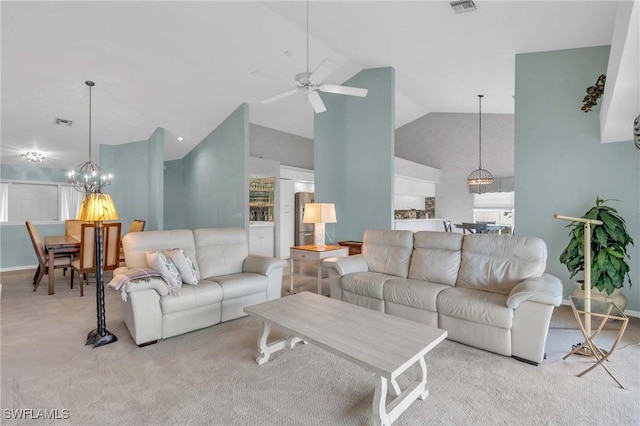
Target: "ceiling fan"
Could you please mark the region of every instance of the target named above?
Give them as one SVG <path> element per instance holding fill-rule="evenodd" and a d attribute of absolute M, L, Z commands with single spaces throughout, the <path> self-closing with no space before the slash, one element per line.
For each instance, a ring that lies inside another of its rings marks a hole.
<path fill-rule="evenodd" d="M 309 1 L 307 0 L 306 5 L 306 71 L 296 74 L 293 84 L 294 88 L 262 100 L 261 103 L 268 104 L 281 99 L 300 92 L 306 92 L 307 99 L 317 114 L 326 111 L 326 107 L 317 91 L 353 96 L 364 97 L 369 93 L 367 89 L 338 85 L 324 84 L 323 80 L 338 68 L 338 64 L 326 58 L 313 72 L 309 72 Z"/>

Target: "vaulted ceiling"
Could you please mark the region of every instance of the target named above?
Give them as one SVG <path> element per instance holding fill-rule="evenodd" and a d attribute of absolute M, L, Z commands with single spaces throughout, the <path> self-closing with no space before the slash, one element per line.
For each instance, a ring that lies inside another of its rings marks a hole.
<path fill-rule="evenodd" d="M 244 101 L 250 103 L 250 122 L 306 137 L 312 137 L 314 113 L 301 93 L 267 105 L 257 101 L 288 89 L 296 73 L 306 70 L 306 5 L 305 1 L 93 2 L 5 2 L 1 3 L 2 23 L 1 163 L 21 163 L 20 153 L 31 150 L 43 152 L 47 158 L 42 166 L 68 168 L 86 160 L 88 153 L 88 90 L 85 79 L 96 83 L 92 93 L 92 135 L 94 160 L 100 144 L 119 144 L 147 139 L 157 126 L 166 129 L 165 160 L 181 158 Z M 311 1 L 309 5 L 309 59 L 311 70 L 327 57 L 341 65 L 325 82 L 339 84 L 362 69 L 391 66 L 396 70 L 396 128 L 430 112 L 477 112 L 477 94 L 484 94 L 483 113 L 514 113 L 514 54 L 612 44 L 619 1 L 475 1 L 479 10 L 455 15 L 447 1 Z M 55 124 L 56 117 L 73 121 L 72 127 Z"/>

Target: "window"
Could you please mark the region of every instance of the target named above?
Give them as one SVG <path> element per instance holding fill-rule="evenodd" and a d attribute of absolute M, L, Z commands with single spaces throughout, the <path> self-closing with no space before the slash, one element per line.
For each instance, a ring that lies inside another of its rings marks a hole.
<path fill-rule="evenodd" d="M 76 217 L 82 201 L 83 194 L 76 191 L 72 186 L 58 183 L 26 182 L 22 181 L 5 181 L 0 183 L 0 222 L 49 221 L 62 221 Z"/>
<path fill-rule="evenodd" d="M 494 222 L 498 224 L 506 225 L 506 232 L 511 233 L 514 227 L 514 217 L 513 219 L 515 194 L 512 190 L 511 192 L 496 192 L 480 194 L 474 194 L 474 222 Z"/>

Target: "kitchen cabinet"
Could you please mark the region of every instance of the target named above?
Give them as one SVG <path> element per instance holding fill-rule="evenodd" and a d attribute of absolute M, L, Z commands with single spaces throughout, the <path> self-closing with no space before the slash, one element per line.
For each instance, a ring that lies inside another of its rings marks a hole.
<path fill-rule="evenodd" d="M 249 253 L 252 254 L 273 257 L 274 255 L 274 227 L 272 222 L 266 222 L 261 224 L 253 224 L 249 226 Z"/>
<path fill-rule="evenodd" d="M 414 232 L 425 231 L 434 231 L 443 232 L 445 231 L 443 221 L 442 219 L 406 219 L 404 220 L 395 220 L 395 226 L 394 226 L 396 230 L 409 230 Z"/>

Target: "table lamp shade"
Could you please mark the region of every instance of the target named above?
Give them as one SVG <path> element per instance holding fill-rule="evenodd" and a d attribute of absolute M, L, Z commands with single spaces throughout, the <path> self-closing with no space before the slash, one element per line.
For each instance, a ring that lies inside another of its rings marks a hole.
<path fill-rule="evenodd" d="M 335 206 L 333 203 L 307 203 L 304 208 L 303 223 L 337 223 L 336 217 Z"/>
<path fill-rule="evenodd" d="M 110 195 L 106 193 L 90 193 L 85 195 L 77 218 L 79 220 L 92 221 L 103 221 L 118 220 L 119 218 L 117 211 Z"/>

